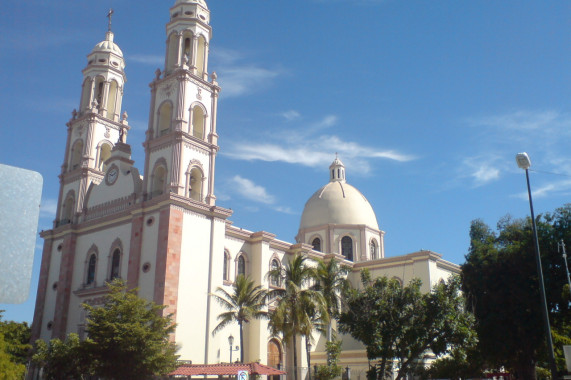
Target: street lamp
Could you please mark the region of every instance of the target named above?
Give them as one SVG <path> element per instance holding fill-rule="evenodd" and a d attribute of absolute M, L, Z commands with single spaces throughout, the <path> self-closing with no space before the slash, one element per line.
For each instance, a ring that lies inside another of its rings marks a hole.
<path fill-rule="evenodd" d="M 566 247 L 563 239 L 561 239 L 561 240 L 558 244 L 558 253 L 561 249 L 562 253 L 562 256 L 565 264 L 567 279 L 569 285 L 570 297 L 571 295 L 571 281 L 567 260 Z"/>
<path fill-rule="evenodd" d="M 237 351 L 239 350 L 239 346 L 237 344 L 234 350 L 233 348 L 234 338 L 231 334 L 228 338 L 230 354 L 230 363 L 232 363 L 232 353 L 233 351 Z"/>
<path fill-rule="evenodd" d="M 535 246 L 536 262 L 540 292 L 542 300 L 543 317 L 546 337 L 548 345 L 550 365 L 553 380 L 557 379 L 557 369 L 555 361 L 551 332 L 546 297 L 543 276 L 540 253 L 538 239 L 531 192 L 529 176 L 529 169 L 531 165 L 530 158 L 526 152 L 516 154 L 516 160 L 518 167 L 525 170 L 526 174 L 527 185 L 533 233 L 533 235 Z"/>

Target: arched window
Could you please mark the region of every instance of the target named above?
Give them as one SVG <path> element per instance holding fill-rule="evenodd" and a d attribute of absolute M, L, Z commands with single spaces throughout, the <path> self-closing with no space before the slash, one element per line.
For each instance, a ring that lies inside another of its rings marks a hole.
<path fill-rule="evenodd" d="M 353 242 L 350 236 L 344 236 L 341 241 L 341 244 L 342 254 L 347 260 L 352 261 L 353 261 Z"/>
<path fill-rule="evenodd" d="M 104 88 L 105 78 L 101 77 L 97 77 L 96 79 L 95 86 L 94 90 L 95 90 L 94 98 L 97 102 L 97 108 L 99 109 L 103 107 L 102 100 L 103 102 L 103 98 Z"/>
<path fill-rule="evenodd" d="M 223 280 L 225 281 L 229 281 L 229 273 L 230 259 L 230 255 L 227 250 L 224 253 L 223 273 Z"/>
<path fill-rule="evenodd" d="M 73 170 L 77 169 L 81 167 L 83 151 L 83 141 L 81 140 L 77 140 L 72 147 L 70 165 L 69 170 Z"/>
<path fill-rule="evenodd" d="M 321 246 L 321 239 L 319 237 L 315 237 L 317 238 L 314 238 L 311 244 L 312 244 L 314 250 L 317 251 L 322 251 Z"/>
<path fill-rule="evenodd" d="M 272 272 L 278 272 L 280 268 L 280 264 L 278 260 L 274 258 L 271 262 L 270 268 Z M 274 275 L 270 276 L 270 284 L 273 286 L 280 286 L 280 276 L 276 274 L 277 275 Z"/>
<path fill-rule="evenodd" d="M 82 112 L 89 108 L 90 106 L 90 99 L 92 82 L 91 78 L 86 78 L 83 84 L 81 100 L 80 107 L 79 111 Z"/>
<path fill-rule="evenodd" d="M 246 263 L 245 259 L 243 255 L 241 255 L 238 257 L 237 270 L 237 275 L 246 275 Z"/>
<path fill-rule="evenodd" d="M 190 198 L 198 201 L 202 201 L 203 174 L 199 168 L 195 167 L 190 170 L 188 179 L 189 195 Z"/>
<path fill-rule="evenodd" d="M 184 32 L 183 37 L 183 62 L 185 56 L 188 60 L 188 62 L 189 66 L 192 59 L 192 43 L 193 39 L 191 31 L 188 30 Z"/>
<path fill-rule="evenodd" d="M 205 36 L 200 36 L 198 40 L 198 44 L 196 62 L 197 72 L 198 76 L 202 77 L 206 70 L 205 63 L 206 41 L 204 37 Z"/>
<path fill-rule="evenodd" d="M 100 171 L 106 171 L 107 167 L 104 163 L 105 163 L 106 160 L 110 158 L 111 154 L 111 145 L 107 144 L 108 143 L 104 143 L 100 145 L 99 152 L 99 159 L 98 166 L 97 166 Z"/>
<path fill-rule="evenodd" d="M 64 203 L 62 209 L 60 224 L 62 225 L 71 223 L 72 219 L 73 219 L 75 202 L 74 195 L 71 193 L 69 193 L 66 198 Z"/>
<path fill-rule="evenodd" d="M 107 102 L 107 117 L 110 119 L 115 120 L 116 112 L 116 108 L 118 92 L 118 83 L 114 80 L 112 80 L 109 87 L 109 92 Z"/>
<path fill-rule="evenodd" d="M 204 139 L 205 123 L 205 115 L 204 110 L 199 106 L 197 105 L 192 108 L 192 135 L 199 139 Z"/>
<path fill-rule="evenodd" d="M 179 47 L 178 37 L 176 33 L 172 33 L 169 38 L 168 41 L 166 69 L 167 73 L 170 73 L 176 66 L 178 64 L 177 59 Z"/>
<path fill-rule="evenodd" d="M 94 253 L 90 255 L 87 268 L 87 272 L 85 284 L 90 285 L 94 283 L 95 279 L 95 273 L 96 267 L 97 257 L 95 253 Z"/>
<path fill-rule="evenodd" d="M 111 263 L 110 274 L 109 279 L 112 280 L 120 277 L 120 270 L 121 252 L 118 248 L 113 251 Z"/>
<path fill-rule="evenodd" d="M 161 136 L 165 134 L 169 131 L 171 127 L 172 113 L 172 106 L 170 102 L 165 102 L 159 107 L 158 118 L 158 135 Z"/>
<path fill-rule="evenodd" d="M 163 194 L 165 190 L 166 176 L 166 170 L 164 166 L 160 165 L 155 168 L 152 178 L 152 183 L 151 196 L 155 196 Z"/>
<path fill-rule="evenodd" d="M 377 245 L 375 240 L 373 238 L 370 243 L 370 259 L 373 260 L 377 259 L 378 258 Z"/>

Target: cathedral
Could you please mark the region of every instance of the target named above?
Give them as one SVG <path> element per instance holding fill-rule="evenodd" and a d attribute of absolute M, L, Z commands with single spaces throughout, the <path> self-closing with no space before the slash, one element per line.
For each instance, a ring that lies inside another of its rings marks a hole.
<path fill-rule="evenodd" d="M 117 278 L 124 279 L 130 288 L 138 288 L 140 296 L 166 306 L 165 313 L 172 313 L 177 326 L 174 336 L 181 360 L 210 364 L 230 361 L 229 336 L 239 336 L 238 325 L 233 325 L 213 336 L 212 331 L 222 310 L 210 295 L 219 287 L 229 291 L 237 274 L 245 274 L 269 289 L 278 286 L 265 276 L 270 269 L 281 267 L 297 254 L 327 260 L 335 258 L 350 268 L 349 280 L 357 286 L 360 271 L 367 268 L 373 277 L 386 276 L 407 284 L 412 278 L 421 278 L 425 292 L 439 280 L 459 272 L 459 267 L 442 259 L 440 254 L 425 250 L 386 258 L 384 246 L 385 233 L 380 229 L 374 210 L 361 192 L 347 182 L 345 166 L 339 158 L 334 158 L 328 170 L 329 182 L 315 192 L 305 205 L 295 242 L 280 241 L 271 232 L 253 231 L 233 225 L 231 219 L 232 211 L 217 204 L 215 189 L 216 158 L 219 150 L 218 141 L 217 109 L 220 90 L 216 73 L 209 71 L 209 52 L 211 35 L 210 12 L 205 0 L 174 0 L 168 24 L 164 68 L 155 72 L 150 84 L 151 98 L 141 171 L 134 164 L 128 139 L 128 115 L 122 109 L 126 62 L 110 28 L 103 41 L 97 43 L 87 58 L 79 104 L 68 123 L 60 181 L 57 212 L 52 229 L 41 232 L 44 244 L 31 339 L 63 338 L 72 331 L 84 337 L 85 315 L 81 303 L 100 305 L 106 292 L 105 282 Z M 244 347 L 240 347 L 247 362 L 256 361 L 288 371 L 293 367 L 293 356 L 279 338 L 271 336 L 265 320 L 253 320 L 245 326 Z M 352 369 L 352 378 L 364 378 L 368 367 L 364 347 L 346 335 L 343 339 L 341 364 Z M 311 364 L 325 363 L 324 338 L 316 333 L 311 355 Z M 300 355 L 303 366 L 307 367 L 305 355 Z"/>

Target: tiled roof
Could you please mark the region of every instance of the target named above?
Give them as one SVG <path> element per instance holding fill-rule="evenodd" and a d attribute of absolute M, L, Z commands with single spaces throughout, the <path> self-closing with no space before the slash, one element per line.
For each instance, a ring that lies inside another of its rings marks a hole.
<path fill-rule="evenodd" d="M 184 364 L 176 370 L 169 374 L 170 376 L 179 375 L 191 376 L 200 375 L 237 375 L 238 371 L 247 371 L 250 375 L 254 374 L 261 375 L 281 375 L 286 374 L 286 372 L 255 362 L 251 363 L 243 363 L 201 364 Z"/>

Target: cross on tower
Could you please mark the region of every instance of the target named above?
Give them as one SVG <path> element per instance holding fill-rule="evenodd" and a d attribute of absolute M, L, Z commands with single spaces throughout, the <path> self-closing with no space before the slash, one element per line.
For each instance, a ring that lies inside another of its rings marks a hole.
<path fill-rule="evenodd" d="M 108 20 L 109 18 L 108 25 L 108 31 L 111 32 L 112 20 L 112 15 L 114 14 L 114 10 L 112 9 L 110 9 L 107 15 Z"/>

